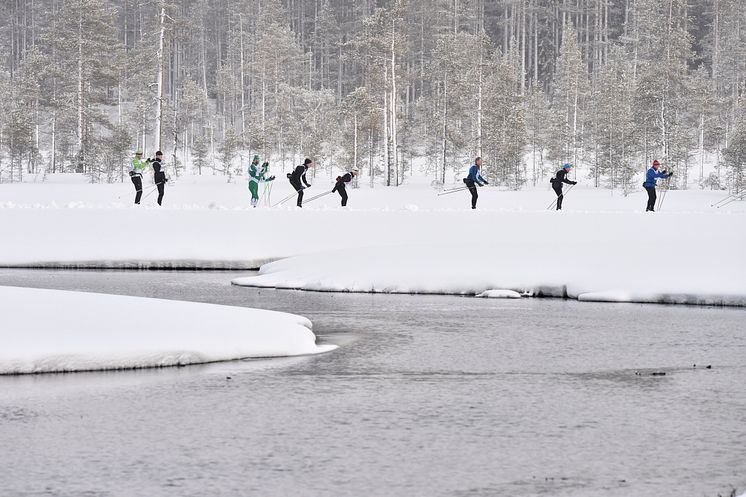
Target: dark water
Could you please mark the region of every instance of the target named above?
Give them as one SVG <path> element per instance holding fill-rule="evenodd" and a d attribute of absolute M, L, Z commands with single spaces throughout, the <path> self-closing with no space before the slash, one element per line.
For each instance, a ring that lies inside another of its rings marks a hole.
<path fill-rule="evenodd" d="M 13 377 L 0 377 L 0 495 L 5 496 L 552 496 L 715 496 L 746 487 L 746 311 L 737 309 L 621 304 L 595 304 L 556 300 L 496 300 L 435 296 L 403 296 L 309 293 L 230 287 L 234 272 L 100 272 L 0 270 L 0 284 L 93 291 L 258 307 L 302 314 L 311 318 L 320 341 L 340 344 L 339 350 L 323 355 L 284 359 L 244 361 L 162 370 Z"/>

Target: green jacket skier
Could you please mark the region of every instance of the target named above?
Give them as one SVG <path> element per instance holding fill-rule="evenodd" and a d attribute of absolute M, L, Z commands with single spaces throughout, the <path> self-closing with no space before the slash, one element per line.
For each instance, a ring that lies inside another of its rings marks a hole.
<path fill-rule="evenodd" d="M 269 162 L 264 162 L 260 168 L 259 163 L 260 159 L 258 155 L 254 155 L 252 162 L 248 169 L 249 179 L 249 188 L 251 195 L 251 204 L 254 208 L 257 206 L 259 198 L 258 190 L 260 182 L 269 182 L 275 180 L 274 176 L 266 177 L 269 166 Z"/>
<path fill-rule="evenodd" d="M 142 174 L 150 161 L 143 161 L 142 158 L 143 153 L 139 150 L 135 152 L 135 157 L 130 164 L 129 175 L 136 191 L 134 204 L 139 204 L 142 196 Z"/>

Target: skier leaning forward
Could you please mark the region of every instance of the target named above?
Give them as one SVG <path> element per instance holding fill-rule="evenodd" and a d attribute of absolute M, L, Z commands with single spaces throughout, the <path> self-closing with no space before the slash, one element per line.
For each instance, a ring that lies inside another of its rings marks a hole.
<path fill-rule="evenodd" d="M 576 181 L 567 180 L 567 176 L 572 168 L 571 164 L 568 163 L 563 165 L 563 168 L 557 171 L 555 177 L 550 179 L 552 187 L 557 196 L 556 206 L 556 210 L 561 210 L 564 196 L 563 193 L 563 184 L 577 185 Z"/>
<path fill-rule="evenodd" d="M 337 192 L 340 194 L 341 200 L 341 206 L 344 207 L 347 205 L 348 196 L 346 190 L 346 183 L 350 183 L 354 177 L 359 174 L 359 170 L 355 167 L 352 171 L 348 172 L 343 175 L 336 178 L 336 182 L 334 187 L 331 193 Z"/>
<path fill-rule="evenodd" d="M 303 190 L 311 186 L 306 179 L 306 172 L 313 164 L 311 159 L 306 158 L 303 164 L 296 167 L 292 173 L 288 173 L 287 176 L 291 184 L 297 193 L 297 206 L 302 208 Z"/>
<path fill-rule="evenodd" d="M 471 194 L 471 208 L 476 210 L 477 198 L 478 200 L 477 185 L 481 187 L 489 183 L 481 175 L 480 168 L 481 170 L 482 161 L 481 157 L 477 157 L 473 165 L 470 167 L 467 178 L 464 178 L 463 180 Z"/>
<path fill-rule="evenodd" d="M 249 179 L 248 187 L 251 194 L 251 203 L 252 207 L 256 208 L 259 199 L 259 195 L 258 191 L 260 182 L 270 182 L 274 180 L 274 176 L 266 177 L 269 167 L 269 162 L 264 162 L 260 168 L 259 163 L 260 159 L 258 155 L 255 155 L 248 169 Z"/>

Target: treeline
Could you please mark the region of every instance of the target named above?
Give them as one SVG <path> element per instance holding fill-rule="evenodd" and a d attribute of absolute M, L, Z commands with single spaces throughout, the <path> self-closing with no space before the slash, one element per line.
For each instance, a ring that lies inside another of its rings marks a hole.
<path fill-rule="evenodd" d="M 435 182 L 451 181 L 454 171 L 477 155 L 484 157 L 486 174 L 508 188 L 539 182 L 561 162 L 585 163 L 595 186 L 626 190 L 637 187 L 633 176 L 656 158 L 675 170 L 678 187 L 743 188 L 746 157 L 746 108 L 742 99 L 746 74 L 746 5 L 740 0 L 321 0 L 10 0 L 0 3 L 0 159 L 0 181 L 18 181 L 26 173 L 73 171 L 88 173 L 92 181 L 119 181 L 134 149 L 163 150 L 177 172 L 236 174 L 251 153 L 273 158 L 274 167 L 291 167 L 307 155 L 323 166 L 357 167 L 367 172 L 372 184 L 401 185 L 415 164 L 425 164 Z M 705 160 L 715 161 L 715 172 L 706 176 Z"/>

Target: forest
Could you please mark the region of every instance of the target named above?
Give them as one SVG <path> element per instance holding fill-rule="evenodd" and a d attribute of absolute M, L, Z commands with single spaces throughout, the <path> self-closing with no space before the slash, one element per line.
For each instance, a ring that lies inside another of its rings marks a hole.
<path fill-rule="evenodd" d="M 656 158 L 676 174 L 674 187 L 742 190 L 746 185 L 746 107 L 743 99 L 746 74 L 746 2 L 735 0 L 1 0 L 0 5 L 0 182 L 22 181 L 24 175 L 69 172 L 85 173 L 91 182 L 122 182 L 134 150 L 142 149 L 148 157 L 161 148 L 172 173 L 241 175 L 253 153 L 271 159 L 273 168 L 288 169 L 310 156 L 322 170 L 360 168 L 371 185 L 398 186 L 419 170 L 437 183 L 447 183 L 477 156 L 484 157 L 484 173 L 499 187 L 518 189 L 541 182 L 565 161 L 582 165 L 584 181 L 597 187 L 628 191 L 639 188 L 639 174 Z"/>

